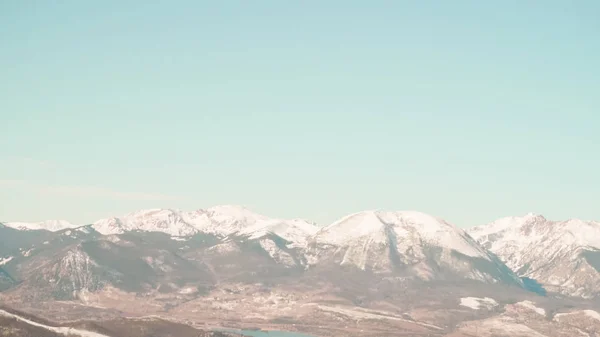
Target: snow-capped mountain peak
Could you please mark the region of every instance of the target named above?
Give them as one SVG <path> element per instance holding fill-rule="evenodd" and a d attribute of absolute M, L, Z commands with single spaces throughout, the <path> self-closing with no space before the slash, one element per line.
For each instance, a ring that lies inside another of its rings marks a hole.
<path fill-rule="evenodd" d="M 269 219 L 271 220 L 261 221 L 251 226 L 244 228 L 235 234 L 242 236 L 247 236 L 251 239 L 257 239 L 272 234 L 279 236 L 285 240 L 294 244 L 294 246 L 302 246 L 306 243 L 308 238 L 316 233 L 320 229 L 313 224 L 303 220 L 297 219 L 291 220 Z"/>
<path fill-rule="evenodd" d="M 205 226 L 203 230 L 216 234 L 223 235 L 229 235 L 239 231 L 249 226 L 252 226 L 260 222 L 269 220 L 268 217 L 258 214 L 242 206 L 228 205 L 222 205 L 209 208 L 204 211 L 210 220 L 210 224 Z"/>
<path fill-rule="evenodd" d="M 163 232 L 173 236 L 187 236 L 199 233 L 203 233 L 226 236 L 241 232 L 248 236 L 254 231 L 268 227 L 284 237 L 298 239 L 303 229 L 308 227 L 299 223 L 293 226 L 286 220 L 275 220 L 253 212 L 243 206 L 223 205 L 189 212 L 171 209 L 150 209 L 133 212 L 123 216 L 99 220 L 94 223 L 93 227 L 102 234 L 118 234 L 133 230 Z M 297 228 L 284 235 L 285 230 L 282 229 L 285 224 Z M 308 228 L 306 236 L 312 234 Z"/>
<path fill-rule="evenodd" d="M 2 223 L 7 227 L 8 227 L 20 230 L 46 230 L 54 232 L 59 231 L 66 229 L 80 227 L 65 220 L 46 220 L 46 221 L 30 223 L 26 222 L 10 222 Z"/>
<path fill-rule="evenodd" d="M 553 248 L 569 246 L 592 247 L 600 249 L 600 223 L 593 221 L 587 221 L 576 219 L 572 219 L 565 221 L 552 221 L 547 219 L 541 215 L 533 214 L 529 214 L 519 217 L 508 217 L 497 220 L 489 224 L 471 228 L 467 231 L 472 237 L 488 248 L 495 252 L 498 252 L 511 247 L 517 250 L 523 249 L 530 245 L 543 246 L 551 239 L 556 241 Z M 556 245 L 559 241 L 560 245 Z"/>
<path fill-rule="evenodd" d="M 326 243 L 335 244 L 339 244 L 351 239 L 360 237 L 371 234 L 375 234 L 385 226 L 381 220 L 377 215 L 377 211 L 363 211 L 346 216 L 319 231 L 316 237 Z"/>
<path fill-rule="evenodd" d="M 115 217 L 96 221 L 93 225 L 94 229 L 102 234 L 118 234 L 133 230 L 150 231 L 162 232 L 176 236 L 185 236 L 194 234 L 198 231 L 194 226 L 186 221 L 181 211 L 169 209 L 147 209 L 130 213 L 121 217 Z"/>
<path fill-rule="evenodd" d="M 497 220 L 489 224 L 472 228 L 468 231 L 472 237 L 503 260 L 512 270 L 516 271 L 518 275 L 536 280 L 550 291 L 559 291 L 567 295 L 584 296 L 589 296 L 600 291 L 600 272 L 595 262 L 596 256 L 600 254 L 600 222 L 575 219 L 564 221 L 551 221 L 540 215 L 529 214 L 521 217 L 508 217 Z"/>
<path fill-rule="evenodd" d="M 528 224 L 534 223 L 545 222 L 547 221 L 545 217 L 541 215 L 534 213 L 529 213 L 523 216 L 516 216 L 504 217 L 486 225 L 473 227 L 468 230 L 469 234 L 474 237 L 478 238 L 485 235 L 498 233 L 503 232 L 507 230 L 513 230 L 516 228 L 520 228 Z"/>
<path fill-rule="evenodd" d="M 206 212 L 216 214 L 220 214 L 227 215 L 232 217 L 241 218 L 246 218 L 265 217 L 252 211 L 248 208 L 244 206 L 238 205 L 218 205 L 206 209 Z"/>
<path fill-rule="evenodd" d="M 405 211 L 393 212 L 377 210 L 375 211 L 366 211 L 352 214 L 341 219 L 326 227 L 317 233 L 317 239 L 325 243 L 336 245 L 368 236 L 371 242 L 385 243 L 389 239 L 388 235 L 391 230 L 396 238 L 412 238 L 419 242 L 423 242 L 435 246 L 447 248 L 466 255 L 487 258 L 487 253 L 469 238 L 464 231 L 445 221 L 427 214 L 415 211 Z"/>
<path fill-rule="evenodd" d="M 456 276 L 490 282 L 505 280 L 514 284 L 520 284 L 520 280 L 494 256 L 488 252 L 461 229 L 439 218 L 416 211 L 402 211 L 398 212 L 377 210 L 355 213 L 343 218 L 317 232 L 309 246 L 309 256 L 311 264 L 317 264 L 323 261 L 327 261 L 342 265 L 351 265 L 363 270 L 369 270 L 379 273 L 399 273 L 426 280 Z"/>
<path fill-rule="evenodd" d="M 125 217 L 131 218 L 132 217 L 138 217 L 136 218 L 145 217 L 157 216 L 161 217 L 170 216 L 182 212 L 179 210 L 169 209 L 155 208 L 153 209 L 144 209 L 136 211 L 130 213 L 125 215 Z"/>

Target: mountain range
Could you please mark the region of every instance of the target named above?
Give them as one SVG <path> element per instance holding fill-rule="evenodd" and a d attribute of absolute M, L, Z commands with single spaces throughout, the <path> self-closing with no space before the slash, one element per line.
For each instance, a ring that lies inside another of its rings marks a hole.
<path fill-rule="evenodd" d="M 540 215 L 531 213 L 521 217 L 509 217 L 497 220 L 489 224 L 468 229 L 468 233 L 484 247 L 494 253 L 504 261 L 508 267 L 520 276 L 540 283 L 548 291 L 559 293 L 570 296 L 580 296 L 586 298 L 596 297 L 600 292 L 600 222 L 574 219 L 563 221 L 551 221 Z"/>
<path fill-rule="evenodd" d="M 252 311 L 249 322 L 304 322 L 314 314 L 322 324 L 338 325 L 340 317 L 388 322 L 401 325 L 415 335 L 441 335 L 462 329 L 459 322 L 476 318 L 480 325 L 501 307 L 502 314 L 520 312 L 532 304 L 515 305 L 524 301 L 546 302 L 549 306 L 546 312 L 582 305 L 592 311 L 600 289 L 600 222 L 575 220 L 556 222 L 535 214 L 507 218 L 464 230 L 440 218 L 414 211 L 365 211 L 349 215 L 325 227 L 300 219 L 272 219 L 239 206 L 218 206 L 189 212 L 169 209 L 144 210 L 83 225 L 75 225 L 65 221 L 47 221 L 38 223 L 6 222 L 0 224 L 0 300 L 12 306 L 41 316 L 56 312 L 57 302 L 69 309 L 61 308 L 63 315 L 81 313 L 78 306 L 97 308 L 110 317 L 150 314 L 176 319 L 179 323 L 196 320 L 199 312 L 204 322 L 240 321 L 240 313 Z M 310 332 L 326 333 L 312 325 Z M 289 329 L 297 329 L 296 325 L 284 325 Z M 96 314 L 86 319 L 97 319 Z"/>

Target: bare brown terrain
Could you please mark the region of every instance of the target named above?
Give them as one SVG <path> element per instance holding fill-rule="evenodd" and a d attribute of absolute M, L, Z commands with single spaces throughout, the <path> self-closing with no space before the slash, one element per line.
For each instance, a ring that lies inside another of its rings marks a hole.
<path fill-rule="evenodd" d="M 2 307 L 0 314 L 0 336 L 15 337 L 56 337 L 60 336 L 99 337 L 107 336 L 112 337 L 234 337 L 234 334 L 214 331 L 201 330 L 185 324 L 180 324 L 157 318 L 147 319 L 121 319 L 86 321 L 54 322 L 40 318 L 25 312 L 6 307 Z"/>

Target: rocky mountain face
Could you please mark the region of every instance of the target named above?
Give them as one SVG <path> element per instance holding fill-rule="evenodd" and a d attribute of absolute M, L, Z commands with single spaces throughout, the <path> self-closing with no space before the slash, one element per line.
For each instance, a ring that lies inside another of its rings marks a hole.
<path fill-rule="evenodd" d="M 510 217 L 501 219 L 486 225 L 476 227 L 469 229 L 468 233 L 484 247 L 494 253 L 520 276 L 539 283 L 545 290 L 571 296 L 590 298 L 600 295 L 600 223 L 593 221 L 572 220 L 564 221 L 551 221 L 540 215 L 529 214 L 522 217 Z"/>
<path fill-rule="evenodd" d="M 522 281 L 498 259 L 487 251 L 462 230 L 441 219 L 417 212 L 399 212 L 367 211 L 348 216 L 322 229 L 313 236 L 307 251 L 312 263 L 317 264 L 327 262 L 355 267 L 361 270 L 367 270 L 378 273 L 399 274 L 423 280 L 456 279 L 471 279 L 489 283 L 500 282 L 519 285 Z"/>

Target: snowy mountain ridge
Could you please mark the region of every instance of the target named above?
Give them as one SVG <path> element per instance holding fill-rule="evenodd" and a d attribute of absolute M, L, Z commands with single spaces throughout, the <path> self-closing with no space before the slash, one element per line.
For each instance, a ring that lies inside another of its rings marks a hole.
<path fill-rule="evenodd" d="M 46 220 L 46 221 L 30 223 L 26 222 L 7 222 L 1 223 L 7 227 L 19 230 L 46 230 L 54 232 L 55 231 L 60 231 L 66 229 L 76 228 L 80 226 L 71 223 L 65 220 Z"/>
<path fill-rule="evenodd" d="M 540 215 L 531 213 L 524 216 L 503 218 L 486 225 L 474 227 L 468 230 L 469 234 L 483 246 L 494 253 L 510 268 L 520 276 L 533 279 L 540 283 L 548 290 L 560 292 L 566 295 L 587 297 L 591 297 L 600 291 L 600 265 L 597 260 L 600 255 L 600 223 L 595 221 L 587 221 L 576 219 L 572 219 L 564 221 L 551 221 Z"/>
<path fill-rule="evenodd" d="M 385 242 L 386 238 L 384 234 L 387 229 L 393 229 L 396 238 L 404 240 L 409 238 L 440 247 L 448 248 L 469 256 L 478 257 L 489 259 L 485 250 L 480 247 L 461 229 L 443 220 L 424 213 L 413 211 L 400 211 L 396 212 L 384 211 L 364 211 L 347 216 L 322 229 L 316 236 L 318 241 L 335 245 L 369 236 L 371 241 L 379 243 Z"/>
<path fill-rule="evenodd" d="M 187 212 L 170 209 L 154 209 L 137 211 L 123 216 L 99 220 L 93 224 L 94 229 L 105 235 L 122 233 L 133 230 L 161 232 L 174 236 L 188 236 L 200 233 L 214 234 L 219 236 L 240 235 L 258 237 L 272 231 L 286 240 L 293 241 L 299 241 L 316 231 L 317 227 L 303 220 L 294 220 L 272 219 L 253 212 L 242 206 L 226 206 L 219 206 Z"/>
<path fill-rule="evenodd" d="M 363 271 L 426 280 L 465 278 L 491 283 L 504 282 L 523 285 L 522 277 L 535 280 L 546 290 L 572 296 L 591 297 L 600 292 L 600 222 L 576 220 L 551 221 L 533 212 L 521 217 L 506 217 L 485 225 L 464 230 L 440 218 L 414 211 L 395 211 L 373 210 L 350 214 L 327 226 L 321 227 L 301 219 L 286 220 L 270 218 L 240 206 L 225 205 L 191 211 L 171 209 L 145 209 L 119 216 L 99 220 L 84 227 L 64 221 L 48 221 L 36 223 L 8 222 L 4 226 L 23 231 L 46 230 L 55 232 L 74 228 L 93 229 L 100 234 L 109 235 L 121 234 L 133 231 L 166 233 L 174 240 L 187 240 L 195 234 L 211 234 L 223 241 L 215 249 L 238 251 L 257 243 L 278 263 L 306 268 L 318 265 L 349 266 Z"/>
<path fill-rule="evenodd" d="M 401 275 L 410 278 L 425 280 L 445 279 L 458 277 L 482 281 L 488 283 L 506 282 L 511 284 L 522 285 L 521 280 L 493 255 L 487 251 L 461 229 L 439 218 L 415 211 L 366 211 L 349 215 L 318 231 L 312 239 L 307 253 L 311 264 L 321 264 L 325 261 L 343 266 L 347 265 L 377 273 Z"/>

